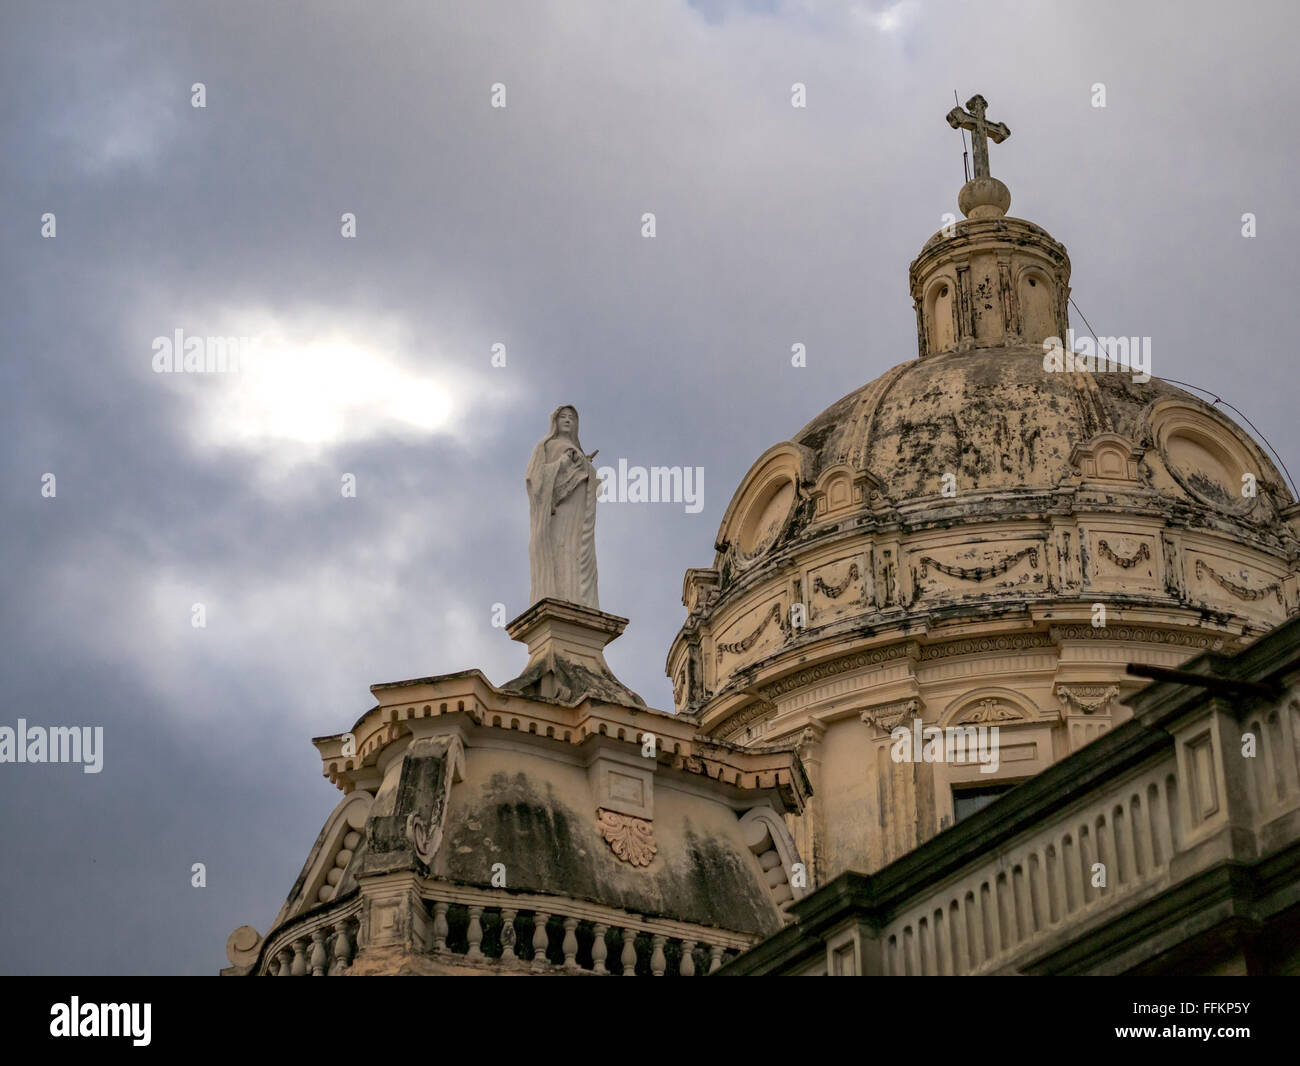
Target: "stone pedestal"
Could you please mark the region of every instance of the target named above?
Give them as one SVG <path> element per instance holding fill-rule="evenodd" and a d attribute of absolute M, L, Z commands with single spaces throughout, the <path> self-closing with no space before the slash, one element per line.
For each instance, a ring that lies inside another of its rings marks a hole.
<path fill-rule="evenodd" d="M 507 624 L 509 637 L 528 646 L 529 662 L 522 674 L 501 687 L 507 690 L 572 706 L 588 697 L 624 706 L 645 707 L 644 701 L 616 678 L 604 659 L 603 648 L 624 632 L 629 620 L 586 607 L 547 597 Z"/>

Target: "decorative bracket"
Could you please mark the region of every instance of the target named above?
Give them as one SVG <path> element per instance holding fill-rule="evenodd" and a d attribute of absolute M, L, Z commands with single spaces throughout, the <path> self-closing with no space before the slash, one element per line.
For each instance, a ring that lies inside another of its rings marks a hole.
<path fill-rule="evenodd" d="M 652 823 L 648 820 L 621 814 L 602 808 L 597 808 L 597 825 L 616 857 L 635 867 L 649 866 L 657 852 L 657 845 L 654 840 Z"/>
<path fill-rule="evenodd" d="M 1056 694 L 1065 713 L 1075 710 L 1080 711 L 1086 715 L 1092 715 L 1106 708 L 1119 694 L 1119 687 L 1112 685 L 1068 685 L 1057 683 Z"/>

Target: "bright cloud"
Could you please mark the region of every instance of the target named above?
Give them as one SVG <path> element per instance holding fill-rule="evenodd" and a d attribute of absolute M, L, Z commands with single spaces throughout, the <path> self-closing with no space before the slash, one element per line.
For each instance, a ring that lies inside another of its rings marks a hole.
<path fill-rule="evenodd" d="M 185 420 L 193 445 L 259 451 L 275 450 L 282 458 L 307 460 L 335 447 L 381 438 L 416 439 L 455 432 L 469 414 L 510 402 L 513 394 L 504 375 L 492 376 L 484 354 L 478 370 L 467 370 L 454 356 L 454 342 L 435 337 L 416 337 L 400 319 L 340 314 L 318 308 L 292 314 L 252 311 L 176 315 L 186 340 L 237 339 L 242 352 L 236 372 L 172 372 L 155 374 L 161 384 L 184 397 L 194 410 Z M 233 351 L 234 342 L 222 346 Z"/>

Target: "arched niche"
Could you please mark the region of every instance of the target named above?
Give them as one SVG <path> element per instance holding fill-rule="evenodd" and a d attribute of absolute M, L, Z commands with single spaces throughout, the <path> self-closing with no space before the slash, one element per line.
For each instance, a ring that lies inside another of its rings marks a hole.
<path fill-rule="evenodd" d="M 945 274 L 935 279 L 930 286 L 925 301 L 926 330 L 929 341 L 929 355 L 955 350 L 957 341 L 956 288 L 955 279 Z"/>
<path fill-rule="evenodd" d="M 1020 271 L 1017 280 L 1017 300 L 1020 311 L 1020 334 L 1022 342 L 1029 345 L 1039 345 L 1047 338 L 1060 335 L 1055 313 L 1054 286 L 1044 271 L 1034 267 L 1027 267 Z"/>

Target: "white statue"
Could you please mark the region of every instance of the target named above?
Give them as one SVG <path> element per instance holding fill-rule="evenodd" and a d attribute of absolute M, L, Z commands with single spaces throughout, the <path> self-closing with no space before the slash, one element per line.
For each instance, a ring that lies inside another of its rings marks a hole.
<path fill-rule="evenodd" d="M 578 440 L 578 415 L 574 406 L 561 406 L 551 414 L 549 435 L 534 448 L 526 472 L 526 486 L 529 500 L 531 604 L 550 597 L 598 610 L 597 577 L 594 531 L 599 479 L 591 461 L 597 453 L 585 454 Z"/>

